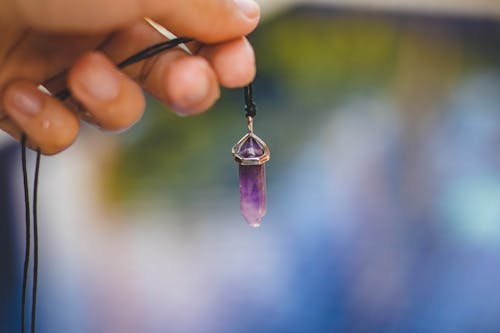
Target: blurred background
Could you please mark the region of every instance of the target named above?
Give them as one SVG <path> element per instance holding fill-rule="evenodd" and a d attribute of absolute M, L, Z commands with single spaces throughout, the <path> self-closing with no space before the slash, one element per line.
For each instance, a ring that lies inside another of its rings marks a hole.
<path fill-rule="evenodd" d="M 40 253 L 39 332 L 106 333 L 197 333 L 392 332 L 419 333 L 500 332 L 500 74 L 500 4 L 497 0 L 432 2 L 370 0 L 344 1 L 260 1 L 266 18 L 251 37 L 259 62 L 254 94 L 260 110 L 255 121 L 256 133 L 268 143 L 273 156 L 268 164 L 268 213 L 260 229 L 249 228 L 239 213 L 237 166 L 230 154 L 231 147 L 246 131 L 241 91 L 225 91 L 219 103 L 208 113 L 194 118 L 179 118 L 151 99 L 144 119 L 128 132 L 107 135 L 88 127 L 74 146 L 58 156 L 43 159 L 40 188 Z M 1 283 L 0 288 L 0 332 L 18 332 L 24 231 L 19 152 L 16 144 L 4 137 L 0 152 Z"/>

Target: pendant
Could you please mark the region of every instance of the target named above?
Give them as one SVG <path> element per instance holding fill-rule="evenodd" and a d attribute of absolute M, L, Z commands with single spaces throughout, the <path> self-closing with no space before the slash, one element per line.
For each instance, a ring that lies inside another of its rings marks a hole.
<path fill-rule="evenodd" d="M 240 210 L 245 219 L 251 227 L 259 227 L 262 219 L 266 213 L 267 206 L 266 185 L 265 164 L 270 158 L 270 152 L 268 147 L 264 141 L 254 134 L 253 129 L 253 117 L 247 117 L 248 121 L 248 133 L 239 140 L 232 149 L 232 153 L 235 161 L 239 163 Z"/>

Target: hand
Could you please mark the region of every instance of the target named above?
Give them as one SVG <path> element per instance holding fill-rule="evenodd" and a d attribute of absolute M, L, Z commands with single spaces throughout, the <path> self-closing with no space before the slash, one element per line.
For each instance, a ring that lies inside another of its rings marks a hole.
<path fill-rule="evenodd" d="M 5 0 L 0 9 L 0 27 L 2 34 L 0 41 L 0 128 L 19 140 L 23 132 L 28 137 L 28 146 L 41 149 L 44 154 L 55 154 L 69 146 L 78 134 L 80 118 L 94 122 L 103 129 L 116 130 L 128 128 L 140 118 L 146 107 L 142 88 L 182 115 L 196 114 L 209 108 L 219 98 L 219 85 L 231 88 L 243 86 L 250 82 L 255 74 L 255 62 L 253 50 L 244 36 L 256 27 L 260 14 L 258 5 L 252 0 L 36 0 Z M 146 16 L 150 17 L 177 35 L 191 37 L 200 42 L 186 45 L 194 52 L 192 57 L 178 47 L 120 71 L 114 64 L 150 45 L 164 41 L 163 37 L 142 19 Z M 67 85 L 73 97 L 64 103 L 36 89 L 41 83 L 54 94 Z"/>

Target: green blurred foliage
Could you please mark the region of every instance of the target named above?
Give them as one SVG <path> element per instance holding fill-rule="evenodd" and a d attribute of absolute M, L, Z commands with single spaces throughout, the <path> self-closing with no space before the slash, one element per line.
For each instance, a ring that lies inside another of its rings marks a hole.
<path fill-rule="evenodd" d="M 273 73 L 279 76 L 288 89 L 299 93 L 301 98 L 308 98 L 311 94 L 323 96 L 341 96 L 355 89 L 364 87 L 369 88 L 376 84 L 384 83 L 393 73 L 396 60 L 399 31 L 389 22 L 376 18 L 342 17 L 333 18 L 326 16 L 292 15 L 269 25 L 265 25 L 260 28 L 261 33 L 255 37 L 255 45 L 258 57 L 259 70 L 268 73 Z"/>

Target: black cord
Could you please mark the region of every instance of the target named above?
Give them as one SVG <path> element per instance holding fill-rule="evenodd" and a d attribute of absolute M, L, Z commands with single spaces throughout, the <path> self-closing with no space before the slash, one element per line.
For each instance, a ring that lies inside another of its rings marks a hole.
<path fill-rule="evenodd" d="M 32 290 L 31 333 L 35 333 L 36 321 L 36 312 L 37 296 L 38 274 L 38 249 L 39 245 L 38 236 L 38 193 L 39 175 L 40 167 L 41 153 L 40 149 L 37 149 L 35 169 L 33 192 L 33 228 L 34 246 L 33 250 L 34 254 L 33 263 L 33 283 Z"/>
<path fill-rule="evenodd" d="M 245 117 L 255 117 L 256 115 L 257 110 L 256 105 L 253 100 L 253 83 L 251 83 L 245 87 L 244 88 L 245 112 L 246 111 Z"/>
<path fill-rule="evenodd" d="M 24 133 L 21 138 L 21 154 L 23 174 L 23 182 L 26 219 L 26 228 L 25 251 L 22 292 L 21 325 L 21 333 L 25 333 L 27 288 L 28 280 L 31 238 L 31 223 L 29 193 L 26 154 L 26 144 L 27 138 Z M 34 254 L 33 271 L 32 297 L 31 320 L 31 333 L 35 333 L 36 325 L 36 312 L 37 298 L 38 276 L 38 250 L 39 246 L 38 233 L 38 194 L 39 174 L 41 155 L 40 149 L 38 149 L 36 158 L 33 194 L 33 230 L 34 246 L 33 250 Z M 192 39 L 185 37 L 181 37 L 153 45 L 131 56 L 117 65 L 120 69 L 154 56 L 160 53 L 184 43 L 192 41 Z M 58 100 L 63 100 L 71 96 L 70 91 L 66 88 L 54 95 Z"/>
<path fill-rule="evenodd" d="M 151 57 L 156 55 L 164 51 L 185 43 L 192 41 L 192 39 L 187 37 L 181 37 L 164 42 L 156 44 L 145 49 L 131 56 L 118 64 L 117 67 L 124 68 L 130 65 Z"/>
<path fill-rule="evenodd" d="M 26 223 L 25 228 L 25 251 L 24 264 L 23 277 L 22 292 L 21 325 L 21 333 L 25 333 L 25 327 L 26 315 L 25 311 L 26 305 L 26 298 L 28 277 L 30 250 L 31 239 L 30 232 L 31 227 L 30 212 L 29 194 L 28 179 L 27 171 L 26 150 L 26 135 L 23 134 L 21 138 L 21 154 L 23 177 L 24 198 L 25 208 L 25 219 Z"/>
<path fill-rule="evenodd" d="M 27 287 L 28 281 L 31 240 L 31 223 L 28 179 L 26 143 L 27 137 L 23 133 L 21 140 L 21 154 L 23 174 L 23 181 L 25 208 L 26 229 L 24 269 L 23 274 L 22 300 L 21 319 L 21 333 L 25 333 Z M 32 294 L 31 323 L 31 332 L 35 333 L 36 321 L 37 286 L 38 276 L 38 208 L 37 210 L 38 194 L 39 172 L 40 166 L 41 152 L 38 148 L 36 158 L 33 193 L 33 235 L 34 239 L 33 258 L 33 271 Z"/>
<path fill-rule="evenodd" d="M 124 60 L 117 65 L 118 68 L 122 69 L 128 66 L 154 56 L 160 53 L 175 47 L 181 44 L 193 41 L 191 38 L 185 37 L 179 37 L 168 41 L 156 44 L 144 49 Z M 55 97 L 60 100 L 64 100 L 72 95 L 67 88 L 55 94 Z"/>

